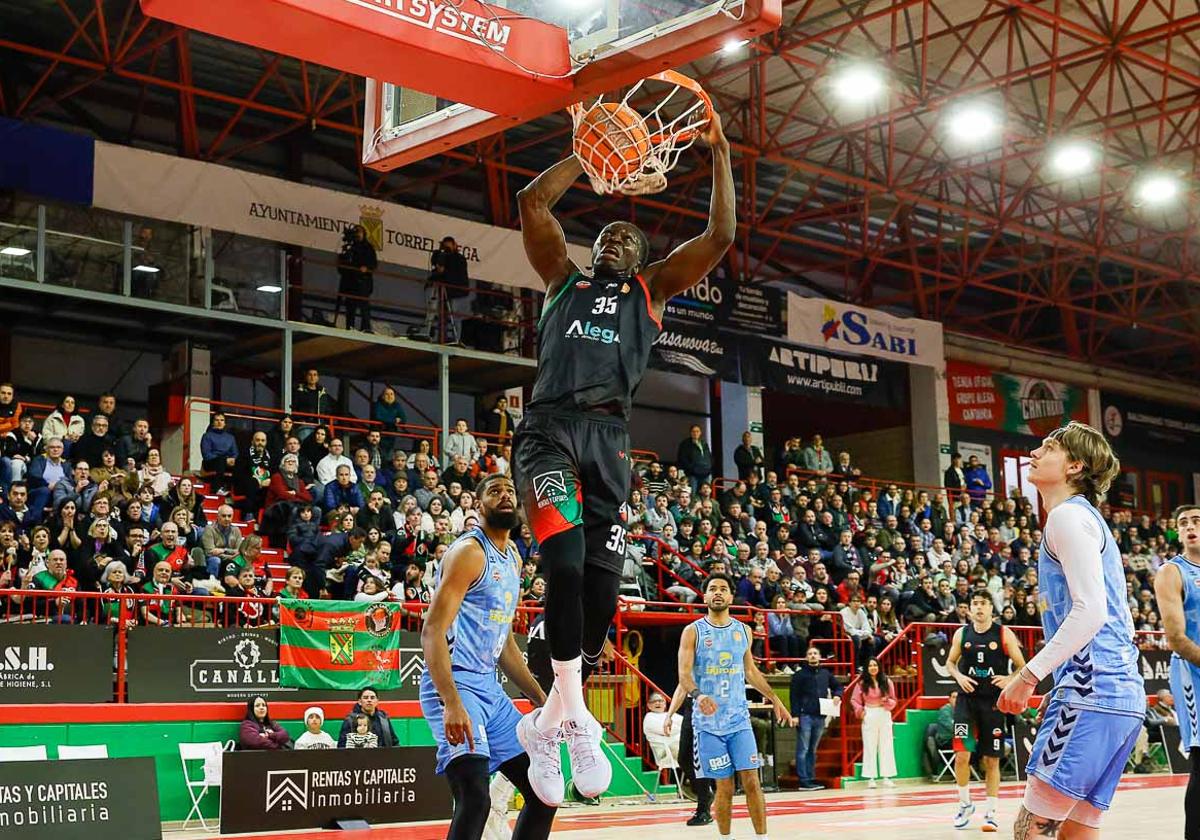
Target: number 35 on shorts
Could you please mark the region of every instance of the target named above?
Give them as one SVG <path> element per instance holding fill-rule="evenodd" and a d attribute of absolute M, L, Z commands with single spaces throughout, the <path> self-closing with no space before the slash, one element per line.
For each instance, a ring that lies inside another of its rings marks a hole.
<path fill-rule="evenodd" d="M 610 551 L 624 555 L 626 550 L 626 531 L 623 525 L 618 524 L 611 526 L 610 536 L 608 540 L 605 544 L 605 548 Z"/>

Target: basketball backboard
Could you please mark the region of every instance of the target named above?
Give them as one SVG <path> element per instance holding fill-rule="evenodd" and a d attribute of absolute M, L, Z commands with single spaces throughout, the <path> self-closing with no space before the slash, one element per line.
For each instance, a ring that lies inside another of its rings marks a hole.
<path fill-rule="evenodd" d="M 719 50 L 729 42 L 751 39 L 779 26 L 781 0 L 499 0 L 507 17 L 536 19 L 566 31 L 571 64 L 566 90 L 557 83 L 564 79 L 543 77 L 544 95 L 507 108 L 494 86 L 483 93 L 494 96 L 493 104 L 481 106 L 428 92 L 434 86 L 419 78 L 406 85 L 378 79 L 367 79 L 362 162 L 373 168 L 387 171 L 481 138 L 580 101 L 635 82 L 661 70 L 674 68 Z M 480 84 L 488 84 L 481 73 Z"/>

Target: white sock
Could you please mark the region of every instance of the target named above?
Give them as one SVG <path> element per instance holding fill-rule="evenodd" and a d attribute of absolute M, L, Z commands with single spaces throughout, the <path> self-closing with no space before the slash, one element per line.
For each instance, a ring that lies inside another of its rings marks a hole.
<path fill-rule="evenodd" d="M 732 834 L 719 834 L 719 840 L 732 840 Z"/>
<path fill-rule="evenodd" d="M 970 804 L 971 800 L 969 789 L 969 786 L 961 786 L 957 787 L 960 804 Z"/>
<path fill-rule="evenodd" d="M 994 815 L 998 812 L 998 796 L 987 796 L 987 813 Z"/>
<path fill-rule="evenodd" d="M 582 657 L 577 657 L 572 660 L 564 662 L 552 659 L 552 666 L 555 676 L 555 686 L 562 695 L 563 713 L 564 720 L 581 720 L 587 717 L 589 713 L 583 693 L 582 674 Z"/>
<path fill-rule="evenodd" d="M 563 708 L 562 695 L 554 685 L 547 695 L 547 700 L 541 709 L 536 720 L 537 728 L 541 733 L 549 732 L 561 726 L 563 717 Z"/>
<path fill-rule="evenodd" d="M 758 834 L 760 835 L 756 835 L 756 840 L 768 840 L 768 835 L 766 834 Z"/>

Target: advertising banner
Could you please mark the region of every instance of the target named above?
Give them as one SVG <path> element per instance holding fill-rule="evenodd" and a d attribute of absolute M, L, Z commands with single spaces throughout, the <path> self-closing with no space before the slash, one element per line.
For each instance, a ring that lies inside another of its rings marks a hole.
<path fill-rule="evenodd" d="M 821 399 L 852 401 L 867 406 L 898 408 L 905 405 L 908 382 L 907 371 L 902 364 L 813 350 L 806 348 L 761 341 L 742 341 L 740 347 L 742 383 L 749 386 L 762 386 L 776 391 L 806 395 Z"/>
<path fill-rule="evenodd" d="M 20 624 L 0 624 L 0 703 L 59 703 L 110 702 L 113 698 L 113 631 L 111 627 L 90 625 Z"/>
<path fill-rule="evenodd" d="M 667 319 L 651 350 L 650 367 L 660 370 L 728 381 L 737 381 L 739 377 L 738 344 L 735 336 L 712 328 L 703 328 Z"/>
<path fill-rule="evenodd" d="M 432 747 L 403 747 L 386 749 L 342 750 L 250 751 L 224 753 L 221 792 L 221 834 L 329 827 L 335 820 L 361 819 L 369 823 L 413 822 L 448 819 L 453 809 L 448 785 L 436 773 L 436 749 Z"/>
<path fill-rule="evenodd" d="M 939 368 L 944 364 L 942 325 L 936 322 L 913 318 L 902 318 L 883 312 L 820 298 L 809 298 L 788 292 L 787 336 L 791 343 L 838 352 L 862 355 Z"/>
<path fill-rule="evenodd" d="M 1171 651 L 1163 649 L 1139 649 L 1139 668 L 1144 679 L 1146 695 L 1152 695 L 1163 689 L 1170 690 L 1169 676 Z"/>
<path fill-rule="evenodd" d="M 520 232 L 438 214 L 351 193 L 302 184 L 216 164 L 99 142 L 95 144 L 94 206 L 126 214 L 187 224 L 336 253 L 340 250 L 343 232 L 348 225 L 363 224 L 381 262 L 428 270 L 431 252 L 446 235 L 456 239 L 473 278 L 542 291 L 542 283 L 527 262 Z M 591 265 L 590 248 L 568 244 L 569 256 L 580 266 Z M 161 189 L 162 184 L 172 184 L 170 191 Z"/>
<path fill-rule="evenodd" d="M 694 286 L 667 302 L 664 313 L 666 318 L 705 328 L 718 328 L 751 332 L 765 337 L 784 338 L 782 294 L 779 290 L 758 284 L 740 283 L 728 277 L 724 271 L 717 270 Z"/>
<path fill-rule="evenodd" d="M 1184 447 L 1193 450 L 1200 445 L 1200 412 L 1183 407 L 1154 403 L 1108 392 L 1101 392 L 1101 400 L 1104 431 L 1119 449 L 1121 445 L 1130 445 L 1146 449 L 1160 449 L 1165 446 Z"/>
<path fill-rule="evenodd" d="M 1071 420 L 1088 421 L 1086 390 L 1042 377 L 1033 377 L 994 371 L 987 367 L 949 359 L 946 364 L 948 394 L 950 409 L 950 423 L 1041 437 Z"/>
<path fill-rule="evenodd" d="M 311 701 L 356 699 L 357 690 L 307 689 L 283 686 L 280 682 L 279 630 L 275 629 L 232 628 L 148 628 L 129 633 L 127 645 L 128 688 L 129 702 L 244 701 L 255 695 L 262 695 L 269 700 Z M 424 660 L 419 634 L 400 630 L 396 646 L 398 687 L 386 691 L 383 696 L 387 700 L 419 700 L 419 682 L 424 670 Z M 520 696 L 515 684 L 498 674 L 505 691 L 512 697 Z M 109 666 L 106 692 L 104 700 L 111 699 L 111 670 Z M 519 649 L 525 651 L 526 637 L 519 634 L 516 638 Z M 105 654 L 105 661 L 112 666 L 111 646 Z"/>
<path fill-rule="evenodd" d="M 0 762 L 0 835 L 9 840 L 108 840 L 115 838 L 162 840 L 155 761 L 152 757 Z"/>

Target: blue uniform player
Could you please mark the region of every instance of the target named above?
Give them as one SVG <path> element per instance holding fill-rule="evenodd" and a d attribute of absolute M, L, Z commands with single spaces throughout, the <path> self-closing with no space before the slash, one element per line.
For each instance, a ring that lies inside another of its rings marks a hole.
<path fill-rule="evenodd" d="M 687 626 L 682 634 L 679 652 L 679 682 L 665 720 L 665 733 L 669 735 L 671 717 L 690 696 L 693 701 L 692 725 L 695 736 L 694 751 L 697 777 L 716 779 L 716 820 L 721 838 L 730 837 L 734 772 L 740 777 L 754 829 L 758 838 L 766 838 L 765 801 L 758 777 L 760 759 L 751 726 L 746 693 L 747 682 L 772 703 L 778 720 L 785 725 L 792 725 L 793 720 L 788 710 L 756 667 L 751 654 L 751 629 L 729 615 L 733 592 L 730 578 L 715 573 L 705 581 L 704 596 L 708 611 L 706 616 Z"/>
<path fill-rule="evenodd" d="M 1039 554 L 1038 587 L 1046 646 L 1005 686 L 997 706 L 1004 713 L 1024 712 L 1037 682 L 1052 673 L 1054 681 L 1028 764 L 1029 779 L 1014 831 L 1016 840 L 1035 838 L 1097 838 L 1103 812 L 1109 808 L 1122 772 L 1143 724 L 1146 696 L 1140 672 L 1120 550 L 1095 506 L 1120 470 L 1119 462 L 1102 433 L 1085 424 L 1073 422 L 1051 433 L 1031 455 L 1029 479 L 1038 489 L 1048 515 Z"/>
<path fill-rule="evenodd" d="M 1200 840 L 1200 725 L 1197 692 L 1200 687 L 1200 503 L 1179 507 L 1174 514 L 1184 554 L 1176 556 L 1159 570 L 1154 580 L 1158 606 L 1170 647 L 1173 652 L 1170 674 L 1171 690 L 1175 698 L 1182 750 L 1190 757 L 1190 776 L 1185 799 L 1185 840 Z"/>
<path fill-rule="evenodd" d="M 490 810 L 489 773 L 500 772 L 524 795 L 525 803 L 512 833 L 513 840 L 541 840 L 549 835 L 556 809 L 540 802 L 527 775 L 531 764 L 516 735 L 521 716 L 495 676 L 499 666 L 535 704 L 545 703 L 545 695 L 528 669 L 511 633 L 520 593 L 520 560 L 507 535 L 518 523 L 515 486 L 507 476 L 488 475 L 476 489 L 484 524 L 465 533 L 453 544 L 443 559 L 421 636 L 426 668 L 419 687 L 422 709 L 438 745 L 437 772 L 446 776 L 456 802 L 447 840 L 480 840 L 488 823 Z M 497 804 L 502 815 L 507 802 Z"/>

